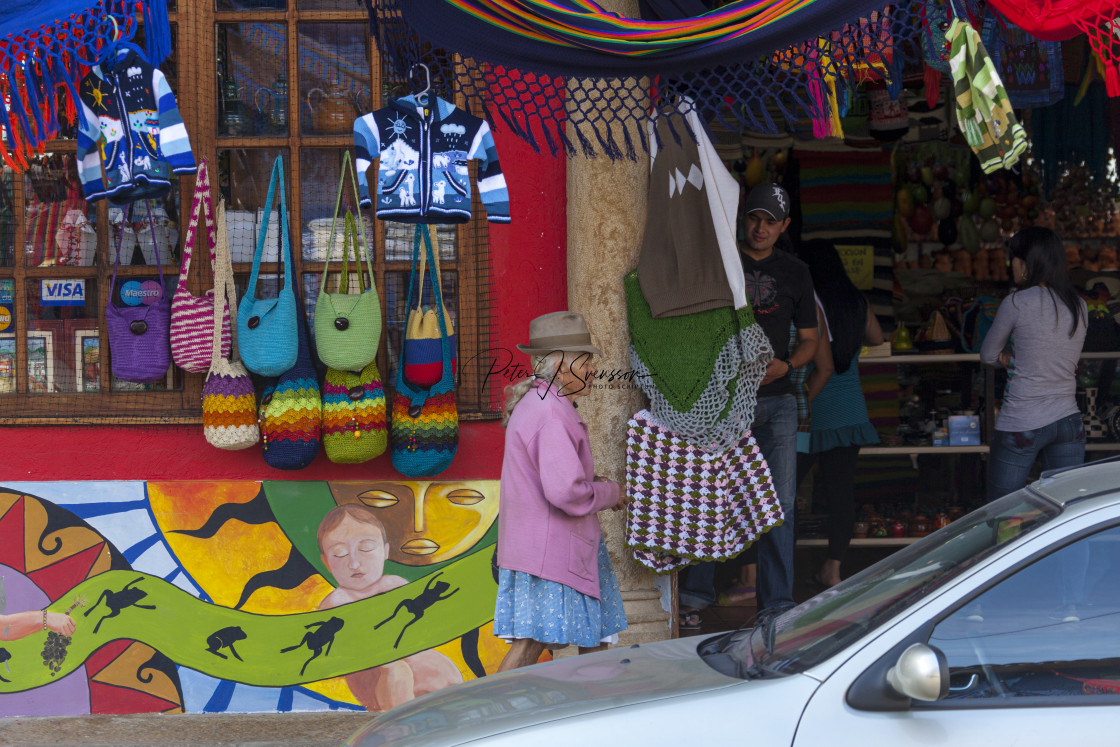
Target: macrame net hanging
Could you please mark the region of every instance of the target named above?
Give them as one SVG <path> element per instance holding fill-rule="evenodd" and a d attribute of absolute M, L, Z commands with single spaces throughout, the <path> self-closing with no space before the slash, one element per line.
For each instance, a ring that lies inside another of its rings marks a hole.
<path fill-rule="evenodd" d="M 1087 37 L 1090 45 L 1105 67 L 1105 79 L 1107 92 L 1110 97 L 1120 96 L 1120 5 L 1114 0 L 988 0 L 988 4 L 1001 15 L 1034 36 L 1049 41 L 1062 41 L 1084 33 Z"/>
<path fill-rule="evenodd" d="M 778 47 L 743 47 L 748 34 L 729 34 L 697 48 L 696 54 L 673 47 L 669 38 L 655 55 L 637 56 L 613 49 L 581 55 L 559 45 L 551 56 L 537 54 L 531 62 L 501 48 L 507 38 L 496 25 L 483 46 L 473 27 L 460 27 L 461 37 L 447 22 L 428 24 L 434 0 L 423 0 L 424 9 L 412 4 L 421 0 L 371 0 L 371 26 L 389 78 L 399 84 L 389 95 L 407 93 L 409 69 L 421 61 L 430 67 L 433 85 L 445 98 L 464 97 L 468 107 L 495 122 L 500 122 L 539 151 L 634 159 L 646 147 L 645 124 L 652 106 L 668 96 L 685 95 L 704 121 L 717 120 L 730 131 L 746 129 L 766 134 L 811 129 L 816 136 L 828 136 L 833 118 L 843 114 L 844 93 L 864 81 L 885 77 L 895 97 L 900 92 L 903 67 L 920 63 L 921 0 L 876 7 L 874 2 L 809 3 L 810 8 L 829 8 L 824 16 L 805 13 L 791 43 Z M 617 64 L 601 67 L 598 74 L 587 60 L 596 54 Z M 663 28 L 655 23 L 635 21 L 635 26 Z M 747 4 L 733 2 L 725 11 Z M 470 53 L 480 47 L 486 56 Z"/>

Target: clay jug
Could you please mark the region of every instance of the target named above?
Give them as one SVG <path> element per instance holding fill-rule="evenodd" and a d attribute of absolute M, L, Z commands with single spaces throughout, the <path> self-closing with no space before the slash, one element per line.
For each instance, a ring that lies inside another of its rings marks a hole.
<path fill-rule="evenodd" d="M 314 130 L 319 133 L 330 134 L 342 134 L 351 132 L 357 115 L 357 109 L 345 88 L 336 84 L 325 91 L 320 88 L 314 88 L 308 92 L 307 101 L 312 114 L 312 122 Z M 317 91 L 321 96 L 316 107 L 313 97 Z"/>

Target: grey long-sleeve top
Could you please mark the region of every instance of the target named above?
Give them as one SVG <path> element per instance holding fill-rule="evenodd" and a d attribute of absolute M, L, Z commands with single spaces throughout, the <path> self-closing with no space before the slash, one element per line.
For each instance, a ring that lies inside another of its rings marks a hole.
<path fill-rule="evenodd" d="M 1087 311 L 1085 301 L 1081 301 L 1081 319 L 1073 336 L 1069 334 L 1073 319 L 1070 310 L 1044 287 L 1037 286 L 1012 293 L 1001 302 L 996 318 L 982 345 L 980 356 L 983 363 L 995 366 L 999 354 L 1011 340 L 1012 358 L 1009 368 L 1009 381 L 995 428 L 1001 431 L 1022 431 L 1040 428 L 1078 411 L 1075 395 L 1076 386 L 1075 373 L 1085 338 Z"/>

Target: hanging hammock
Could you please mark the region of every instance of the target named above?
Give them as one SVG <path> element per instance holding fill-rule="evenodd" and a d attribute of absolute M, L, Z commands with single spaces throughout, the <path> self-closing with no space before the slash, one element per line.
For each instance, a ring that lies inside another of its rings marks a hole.
<path fill-rule="evenodd" d="M 170 54 L 170 31 L 165 0 L 8 0 L 0 8 L 0 92 L 7 106 L 0 106 L 0 155 L 7 166 L 18 172 L 25 171 L 32 156 L 43 153 L 45 143 L 58 136 L 60 98 L 67 121 L 74 122 L 76 117 L 77 81 L 107 54 L 115 38 L 127 40 L 134 35 L 137 24 L 136 10 L 142 10 L 149 59 L 156 65 Z"/>
<path fill-rule="evenodd" d="M 835 94 L 838 87 L 852 88 L 863 80 L 885 77 L 896 97 L 900 90 L 903 64 L 917 64 L 922 56 L 918 41 L 922 0 L 907 0 L 887 6 L 878 0 L 743 0 L 698 16 L 659 21 L 627 18 L 605 11 L 589 0 L 371 0 L 371 23 L 376 42 L 386 61 L 387 78 L 404 82 L 411 65 L 423 61 L 433 69 L 433 80 L 448 96 L 459 95 L 493 122 L 495 117 L 538 150 L 636 159 L 637 147 L 645 147 L 644 123 L 652 106 L 663 96 L 680 93 L 692 100 L 703 121 L 719 120 L 729 131 L 751 130 L 771 134 L 790 130 L 829 134 L 838 102 L 855 98 Z"/>

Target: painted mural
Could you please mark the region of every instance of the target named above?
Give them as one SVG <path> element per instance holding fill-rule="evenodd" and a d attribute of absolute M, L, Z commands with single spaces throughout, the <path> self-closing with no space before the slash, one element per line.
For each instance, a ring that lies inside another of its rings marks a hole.
<path fill-rule="evenodd" d="M 498 481 L 442 482 L 417 481 L 363 482 L 234 481 L 230 482 L 124 482 L 6 483 L 0 494 L 0 717 L 157 712 L 254 712 L 339 709 L 380 711 L 440 688 L 495 671 L 507 647 L 490 633 L 496 588 L 492 567 L 498 508 Z M 19 613 L 49 610 L 50 629 Z"/>

